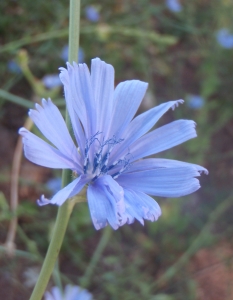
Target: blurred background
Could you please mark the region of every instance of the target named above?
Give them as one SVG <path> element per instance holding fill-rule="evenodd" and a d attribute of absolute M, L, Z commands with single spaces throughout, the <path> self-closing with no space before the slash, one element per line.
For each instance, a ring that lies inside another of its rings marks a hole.
<path fill-rule="evenodd" d="M 196 120 L 198 137 L 157 156 L 200 164 L 209 170 L 209 175 L 200 177 L 202 188 L 196 193 L 177 199 L 156 198 L 162 209 L 162 215 L 156 223 L 146 222 L 144 227 L 137 223 L 113 231 L 109 228 L 98 232 L 94 230 L 86 203 L 76 205 L 71 218 L 59 258 L 48 288 L 70 284 L 78 285 L 87 288 L 97 300 L 117 299 L 174 300 L 233 300 L 233 225 L 233 193 L 232 189 L 233 157 L 233 2 L 229 0 L 196 0 L 192 1 L 164 0 L 114 0 L 82 1 L 79 61 L 90 65 L 91 58 L 99 57 L 115 67 L 116 84 L 123 80 L 138 79 L 149 82 L 149 89 L 140 108 L 141 112 L 161 103 L 182 98 L 186 102 L 174 111 L 169 111 L 155 126 L 165 124 L 179 118 Z M 51 97 L 64 114 L 65 110 L 62 87 L 58 75 L 58 67 L 65 66 L 68 56 L 68 1 L 17 0 L 1 0 L 0 5 L 0 155 L 0 289 L 1 299 L 15 300 L 28 299 L 35 283 L 48 246 L 57 211 L 55 206 L 38 207 L 35 202 L 41 194 L 52 195 L 61 187 L 61 172 L 37 166 L 22 157 L 22 149 L 17 131 L 22 126 L 26 126 L 40 136 L 39 132 L 27 118 L 28 109 L 43 97 Z"/>

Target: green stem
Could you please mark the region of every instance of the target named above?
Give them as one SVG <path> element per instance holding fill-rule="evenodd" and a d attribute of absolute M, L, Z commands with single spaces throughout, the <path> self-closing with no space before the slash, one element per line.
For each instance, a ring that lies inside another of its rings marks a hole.
<path fill-rule="evenodd" d="M 67 200 L 59 209 L 52 237 L 38 280 L 36 285 L 31 296 L 30 300 L 41 300 L 50 278 L 61 247 L 68 223 L 73 207 L 75 202 L 71 200 Z M 70 13 L 69 36 L 69 62 L 77 61 L 78 57 L 79 37 L 80 5 L 80 0 L 70 0 Z M 63 170 L 62 179 L 62 185 L 63 187 L 70 183 L 72 177 L 71 175 L 71 171 L 67 170 Z M 67 113 L 66 115 L 66 121 L 69 131 L 71 131 L 71 126 Z"/>
<path fill-rule="evenodd" d="M 2 89 L 0 89 L 0 97 L 5 98 L 3 99 L 9 100 L 9 101 L 22 106 L 28 108 L 33 108 L 34 105 L 33 102 L 30 101 L 25 99 L 18 96 L 16 96 Z"/>
<path fill-rule="evenodd" d="M 36 285 L 31 296 L 30 300 L 38 300 L 42 299 L 42 297 L 46 288 L 52 272 L 60 250 L 65 233 L 69 219 L 73 206 L 73 202 L 68 200 L 60 207 L 58 213 L 51 241 L 44 261 L 38 280 Z"/>
<path fill-rule="evenodd" d="M 87 268 L 84 275 L 83 276 L 80 281 L 80 285 L 86 288 L 88 287 L 93 273 L 96 266 L 104 250 L 107 245 L 111 235 L 112 231 L 111 227 L 109 226 L 107 226 L 104 230 L 101 238 L 95 251 Z"/>
<path fill-rule="evenodd" d="M 69 33 L 69 62 L 72 63 L 73 61 L 76 62 L 78 61 L 79 38 L 80 30 L 80 0 L 70 0 L 70 14 Z"/>

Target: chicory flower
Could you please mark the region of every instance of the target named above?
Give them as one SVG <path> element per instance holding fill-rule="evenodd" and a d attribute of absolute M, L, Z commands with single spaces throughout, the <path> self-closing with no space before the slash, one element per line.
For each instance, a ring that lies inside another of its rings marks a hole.
<path fill-rule="evenodd" d="M 77 176 L 73 181 L 53 196 L 51 200 L 47 199 L 43 196 L 37 201 L 39 205 L 53 204 L 62 205 L 67 199 L 76 195 L 87 185 L 87 199 L 93 224 L 97 230 L 110 224 L 115 230 L 126 223 L 131 224 L 136 219 L 144 225 L 144 220 L 156 221 L 161 214 L 160 208 L 156 201 L 149 196 L 178 197 L 186 195 L 196 191 L 200 186 L 197 178 L 203 172 L 208 173 L 206 169 L 198 165 L 168 159 L 152 158 L 143 158 L 171 148 L 197 136 L 195 129 L 195 122 L 190 120 L 179 120 L 175 121 L 149 132 L 164 113 L 171 108 L 173 109 L 183 102 L 183 100 L 169 101 L 153 108 L 141 114 L 134 118 L 147 89 L 148 84 L 138 80 L 131 80 L 120 83 L 114 90 L 114 68 L 97 58 L 92 60 L 91 74 L 86 64 L 67 63 L 67 68 L 61 68 L 60 78 L 64 86 L 65 98 L 75 137 L 75 141 L 71 138 L 61 113 L 51 100 L 42 99 L 42 105 L 36 104 L 34 109 L 29 110 L 29 115 L 41 132 L 52 144 L 46 142 L 23 127 L 19 131 L 23 138 L 25 156 L 32 162 L 45 167 L 61 169 L 71 169 Z"/>
<path fill-rule="evenodd" d="M 216 37 L 218 44 L 224 48 L 228 49 L 232 49 L 233 47 L 233 34 L 227 28 L 223 28 L 219 30 L 218 30 L 216 34 Z"/>
<path fill-rule="evenodd" d="M 91 6 L 87 6 L 85 9 L 86 18 L 90 21 L 93 22 L 98 22 L 100 18 L 100 16 L 98 10 L 94 7 L 96 6 L 89 5 Z"/>
<path fill-rule="evenodd" d="M 61 81 L 58 75 L 56 74 L 47 74 L 49 75 L 45 75 L 42 79 L 42 82 L 43 84 L 46 88 L 51 89 L 58 87 L 62 85 Z"/>
<path fill-rule="evenodd" d="M 188 96 L 188 100 L 187 104 L 189 108 L 190 107 L 192 109 L 197 110 L 202 108 L 205 102 L 204 98 L 202 96 L 198 95 L 190 95 Z"/>
<path fill-rule="evenodd" d="M 180 0 L 166 0 L 166 5 L 169 9 L 170 10 L 174 12 L 180 12 L 182 10 L 182 6 L 179 1 Z"/>
<path fill-rule="evenodd" d="M 57 287 L 56 286 L 51 289 L 51 292 L 45 292 L 44 299 L 45 300 L 91 300 L 93 299 L 92 294 L 90 294 L 87 290 L 83 289 L 82 289 L 78 286 L 67 285 L 65 288 L 64 293 Z"/>
<path fill-rule="evenodd" d="M 14 60 L 10 60 L 7 65 L 8 69 L 11 73 L 17 74 L 21 74 L 22 72 L 20 67 Z"/>
<path fill-rule="evenodd" d="M 62 49 L 60 56 L 63 60 L 63 61 L 67 62 L 69 53 L 69 46 L 67 45 L 65 45 Z M 79 46 L 78 55 L 78 61 L 81 63 L 83 63 L 85 59 L 85 55 L 84 50 L 80 47 Z"/>

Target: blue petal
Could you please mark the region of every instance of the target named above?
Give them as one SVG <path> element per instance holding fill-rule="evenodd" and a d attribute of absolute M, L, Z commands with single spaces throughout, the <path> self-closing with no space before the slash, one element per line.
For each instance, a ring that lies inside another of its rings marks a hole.
<path fill-rule="evenodd" d="M 80 123 L 81 121 L 84 127 L 85 127 L 87 123 L 87 118 L 86 114 L 85 105 L 82 98 L 81 99 L 77 97 L 76 93 L 76 89 L 73 89 L 72 85 L 76 86 L 75 85 L 74 79 L 75 81 L 74 69 L 71 65 L 67 63 L 67 66 L 68 70 L 64 68 L 59 68 L 60 72 L 61 71 L 60 75 L 60 79 L 64 86 L 65 98 L 67 107 L 71 121 L 74 131 L 77 142 L 80 148 L 82 154 L 84 155 L 85 140 L 85 136 L 81 125 Z"/>
<path fill-rule="evenodd" d="M 44 296 L 44 300 L 53 300 L 57 298 L 54 298 L 54 297 L 51 293 L 47 292 L 45 292 Z"/>
<path fill-rule="evenodd" d="M 67 285 L 65 288 L 64 293 L 64 299 L 69 300 L 91 300 L 93 299 L 92 294 L 87 291 L 88 290 L 83 289 L 78 286 Z"/>
<path fill-rule="evenodd" d="M 182 168 L 178 167 L 171 168 L 169 169 L 165 168 L 161 168 L 157 169 L 138 172 L 128 173 L 120 175 L 116 180 L 123 188 L 126 188 L 152 195 L 164 197 L 180 197 L 194 192 L 200 188 L 199 180 L 194 177 L 200 176 L 200 173 L 192 167 L 187 167 Z"/>
<path fill-rule="evenodd" d="M 46 138 L 53 144 L 57 147 L 62 154 L 69 158 L 76 163 L 80 165 L 79 158 L 80 160 L 80 156 L 74 143 L 69 133 L 65 122 L 58 108 L 54 105 L 50 99 L 47 101 L 44 99 L 42 99 L 42 106 L 35 104 L 36 110 L 31 109 L 29 112 L 29 115 L 39 129 Z"/>
<path fill-rule="evenodd" d="M 96 105 L 91 84 L 91 76 L 88 68 L 86 64 L 79 64 L 73 63 L 75 74 L 74 72 L 75 77 L 77 96 L 82 98 L 84 102 L 86 110 L 87 119 L 88 121 L 86 125 L 85 131 L 87 132 L 87 136 L 89 137 L 93 136 L 96 132 L 96 118 L 95 113 Z"/>
<path fill-rule="evenodd" d="M 62 293 L 58 287 L 54 287 L 50 290 L 52 290 L 53 300 L 62 300 L 63 298 Z"/>
<path fill-rule="evenodd" d="M 119 144 L 119 146 L 114 149 L 111 156 L 111 160 L 110 163 L 111 163 L 123 155 L 126 150 L 130 147 L 130 145 L 151 129 L 155 124 L 161 117 L 161 116 L 171 108 L 173 109 L 184 102 L 182 99 L 175 101 L 170 101 L 166 103 L 164 103 L 151 109 L 146 112 L 141 114 L 134 119 L 132 121 L 126 129 L 122 137 L 124 140 L 123 142 Z"/>
<path fill-rule="evenodd" d="M 26 157 L 32 162 L 39 165 L 51 168 L 62 169 L 71 169 L 81 173 L 81 169 L 79 165 L 67 157 L 63 155 L 60 151 L 50 145 L 37 136 L 32 133 L 25 128 L 21 128 L 18 133 L 23 136 L 24 152 Z"/>
<path fill-rule="evenodd" d="M 83 102 L 77 101 L 80 99 L 75 98 L 75 94 L 71 87 L 70 78 L 73 72 L 73 67 L 69 65 L 68 64 L 69 74 L 68 71 L 64 68 L 60 68 L 61 72 L 60 74 L 60 78 L 62 82 L 64 85 L 65 98 L 67 107 L 71 121 L 75 136 L 77 142 L 80 149 L 81 154 L 84 158 L 85 139 L 86 141 L 85 137 L 80 121 L 86 124 L 86 117 L 85 106 Z M 83 120 L 83 118 L 85 118 L 85 122 Z"/>
<path fill-rule="evenodd" d="M 70 92 L 69 92 L 71 99 L 67 100 L 72 103 L 73 108 L 81 121 L 88 139 L 96 133 L 95 102 L 95 101 L 91 84 L 91 78 L 90 73 L 86 64 L 76 64 L 74 61 L 73 65 L 67 63 L 68 72 L 65 68 L 60 68 L 61 72 L 62 70 L 60 77 L 66 89 L 70 89 Z"/>
<path fill-rule="evenodd" d="M 54 300 L 54 298 L 51 294 L 51 292 L 50 294 L 47 290 L 44 295 L 44 300 Z"/>
<path fill-rule="evenodd" d="M 80 192 L 89 180 L 84 176 L 81 176 L 72 181 L 72 182 L 62 189 L 51 198 L 53 199 L 50 200 L 44 197 L 44 195 L 42 195 L 41 199 L 37 200 L 38 205 L 41 206 L 49 204 L 55 204 L 59 206 L 61 206 L 67 199 L 76 195 Z"/>
<path fill-rule="evenodd" d="M 80 289 L 78 286 L 67 285 L 65 288 L 64 293 L 64 298 L 70 300 L 68 299 L 75 300 L 75 296 L 77 300 L 79 295 Z"/>
<path fill-rule="evenodd" d="M 161 214 L 161 210 L 157 202 L 152 198 L 145 194 L 141 192 L 135 192 L 132 190 L 124 188 L 125 203 L 126 209 L 126 213 L 132 217 L 136 219 L 143 225 L 144 223 L 143 219 L 145 219 L 153 222 L 157 220 Z"/>
<path fill-rule="evenodd" d="M 116 88 L 114 92 L 114 100 L 113 117 L 111 125 L 111 134 L 120 137 L 122 133 L 126 127 L 130 122 L 136 113 L 148 87 L 148 83 L 143 82 L 138 80 L 133 80 L 129 81 L 126 81 L 119 84 Z"/>
<path fill-rule="evenodd" d="M 102 132 L 106 133 L 109 123 L 111 122 L 113 105 L 114 85 L 114 68 L 109 64 L 107 64 L 98 58 L 92 59 L 91 70 L 91 81 L 96 105 L 95 109 L 96 115 L 96 131 Z"/>
<path fill-rule="evenodd" d="M 99 178 L 89 185 L 87 193 L 88 202 L 92 221 L 96 229 L 98 230 L 106 226 L 107 222 L 111 225 L 113 229 L 117 229 L 126 221 L 124 214 L 125 210 L 124 201 L 124 192 L 121 186 L 119 186 L 115 180 L 109 175 L 104 176 Z"/>
<path fill-rule="evenodd" d="M 130 153 L 134 161 L 143 157 L 158 153 L 165 150 L 169 149 L 197 136 L 195 128 L 195 122 L 188 120 L 177 120 L 161 127 L 145 135 L 132 144 L 130 148 Z"/>
<path fill-rule="evenodd" d="M 130 173 L 154 169 L 167 168 L 188 167 L 192 168 L 197 171 L 201 173 L 203 172 L 208 175 L 208 170 L 201 166 L 194 164 L 175 160 L 156 158 L 148 158 L 150 159 L 146 159 L 140 160 L 131 164 L 129 169 L 125 173 Z"/>

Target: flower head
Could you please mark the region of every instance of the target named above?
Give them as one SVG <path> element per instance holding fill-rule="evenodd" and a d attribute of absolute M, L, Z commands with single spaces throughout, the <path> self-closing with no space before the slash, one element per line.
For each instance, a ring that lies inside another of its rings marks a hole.
<path fill-rule="evenodd" d="M 114 68 L 97 58 L 92 60 L 90 73 L 86 64 L 67 63 L 67 69 L 61 68 L 60 78 L 64 86 L 66 102 L 76 141 L 72 140 L 63 118 L 58 109 L 50 100 L 42 99 L 42 105 L 36 104 L 35 109 L 29 110 L 29 115 L 39 129 L 52 145 L 44 141 L 23 127 L 19 131 L 23 138 L 25 156 L 31 161 L 44 167 L 70 169 L 79 176 L 68 185 L 62 189 L 49 200 L 43 196 L 38 201 L 39 205 L 52 204 L 62 205 L 68 198 L 76 195 L 87 185 L 87 198 L 93 223 L 96 229 L 104 228 L 109 223 L 115 230 L 126 223 L 130 224 L 136 219 L 143 224 L 145 220 L 156 221 L 161 213 L 160 207 L 154 199 L 149 196 L 178 197 L 189 194 L 197 190 L 200 186 L 197 178 L 201 172 L 208 172 L 202 167 L 197 165 L 174 160 L 154 158 L 143 158 L 171 148 L 197 136 L 194 121 L 186 120 L 175 121 L 149 132 L 162 115 L 168 110 L 181 104 L 184 100 L 169 101 L 151 109 L 146 112 L 134 117 L 145 94 L 148 84 L 138 80 L 133 80 L 122 82 L 114 89 Z"/>
<path fill-rule="evenodd" d="M 205 101 L 204 98 L 199 95 L 189 95 L 188 98 L 188 106 L 192 109 L 197 110 L 202 108 L 204 104 Z"/>
<path fill-rule="evenodd" d="M 53 287 L 51 290 L 51 292 L 46 292 L 44 296 L 44 300 L 92 300 L 93 298 L 91 294 L 88 291 L 77 286 L 67 285 L 65 288 L 64 293 L 57 287 Z"/>
<path fill-rule="evenodd" d="M 46 75 L 42 78 L 42 82 L 46 88 L 51 89 L 58 87 L 62 85 L 61 81 L 58 75 L 56 74 L 47 74 L 49 75 Z"/>
<path fill-rule="evenodd" d="M 86 7 L 85 11 L 86 17 L 89 21 L 94 22 L 98 22 L 100 18 L 99 12 L 98 11 L 95 7 L 95 6 L 90 5 Z"/>
<path fill-rule="evenodd" d="M 9 60 L 11 61 L 8 61 L 7 65 L 8 69 L 11 73 L 18 74 L 22 73 L 22 71 L 20 67 L 14 60 Z"/>
<path fill-rule="evenodd" d="M 62 49 L 60 56 L 63 60 L 63 61 L 67 62 L 68 58 L 69 50 L 69 46 L 67 45 L 65 45 Z M 78 61 L 81 63 L 83 63 L 85 58 L 85 55 L 84 50 L 80 47 L 79 46 L 78 55 Z"/>
<path fill-rule="evenodd" d="M 225 28 L 221 28 L 223 29 L 218 30 L 216 34 L 216 37 L 218 44 L 224 48 L 228 49 L 232 49 L 233 47 L 233 34 L 231 33 L 230 33 L 229 29 Z"/>
<path fill-rule="evenodd" d="M 170 10 L 174 12 L 180 12 L 182 10 L 182 6 L 179 1 L 180 0 L 166 0 L 166 5 L 169 9 Z"/>

